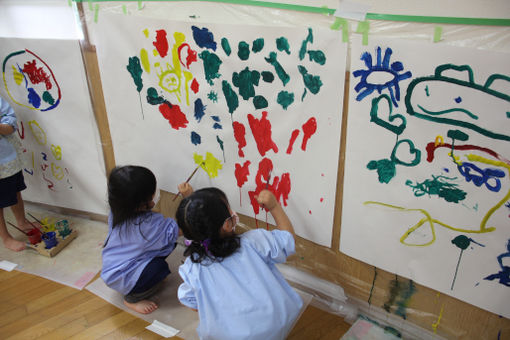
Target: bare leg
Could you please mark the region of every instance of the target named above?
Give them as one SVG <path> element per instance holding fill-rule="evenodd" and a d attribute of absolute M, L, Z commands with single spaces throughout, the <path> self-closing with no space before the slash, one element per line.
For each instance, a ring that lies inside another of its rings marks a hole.
<path fill-rule="evenodd" d="M 143 314 L 148 314 L 152 312 L 158 308 L 158 306 L 155 302 L 148 300 L 142 300 L 135 303 L 130 303 L 124 300 L 124 305 L 133 310 Z"/>
<path fill-rule="evenodd" d="M 0 210 L 0 237 L 2 240 L 6 248 L 15 251 L 20 251 L 24 249 L 25 249 L 25 243 L 22 242 L 14 239 L 9 233 L 7 230 L 7 228 L 4 216 L 3 208 L 1 209 Z"/>
<path fill-rule="evenodd" d="M 26 218 L 25 213 L 24 207 L 24 203 L 21 194 L 21 192 L 17 192 L 17 201 L 18 201 L 15 205 L 11 206 L 11 209 L 16 219 L 18 227 L 23 230 L 28 231 L 32 229 L 33 228 L 32 226 Z"/>

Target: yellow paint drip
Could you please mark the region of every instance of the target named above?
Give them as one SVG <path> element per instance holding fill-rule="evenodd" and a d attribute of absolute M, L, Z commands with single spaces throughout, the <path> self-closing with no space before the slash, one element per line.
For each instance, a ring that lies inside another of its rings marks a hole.
<path fill-rule="evenodd" d="M 62 180 L 64 177 L 64 171 L 62 167 L 55 165 L 52 161 L 51 165 L 51 169 L 53 177 L 57 179 L 58 180 Z"/>
<path fill-rule="evenodd" d="M 23 79 L 23 75 L 12 65 L 13 74 L 13 78 L 16 84 L 19 85 L 22 83 Z"/>
<path fill-rule="evenodd" d="M 444 308 L 444 304 L 443 304 L 440 311 L 437 321 L 431 325 L 433 329 L 434 333 L 437 333 L 437 329 L 439 325 L 443 315 Z"/>
<path fill-rule="evenodd" d="M 143 30 L 143 32 L 146 38 L 150 37 L 149 36 L 149 31 L 147 28 Z"/>
<path fill-rule="evenodd" d="M 191 72 L 185 71 L 184 72 L 185 83 L 186 99 L 186 103 L 188 107 L 190 105 L 189 98 L 189 88 L 188 83 L 193 79 L 193 75 Z"/>
<path fill-rule="evenodd" d="M 142 65 L 144 69 L 147 73 L 150 73 L 150 63 L 147 50 L 143 48 L 140 51 L 140 57 Z"/>
<path fill-rule="evenodd" d="M 222 166 L 221 161 L 214 157 L 214 155 L 209 152 L 206 153 L 205 161 L 203 156 L 196 153 L 195 152 L 193 157 L 195 164 L 200 165 L 208 175 L 211 179 L 218 176 L 218 170 L 222 170 Z"/>
<path fill-rule="evenodd" d="M 51 151 L 53 155 L 56 160 L 61 160 L 62 156 L 62 151 L 60 146 L 51 144 Z"/>
<path fill-rule="evenodd" d="M 47 144 L 47 138 L 45 132 L 34 119 L 33 121 L 29 121 L 29 127 L 36 140 L 38 144 L 43 145 Z"/>
<path fill-rule="evenodd" d="M 159 54 L 157 50 L 155 49 L 153 49 L 153 54 L 154 56 L 158 56 Z"/>

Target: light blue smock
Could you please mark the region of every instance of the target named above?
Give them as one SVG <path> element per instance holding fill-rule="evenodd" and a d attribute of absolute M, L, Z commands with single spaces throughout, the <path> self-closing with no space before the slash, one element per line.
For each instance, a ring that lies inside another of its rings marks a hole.
<path fill-rule="evenodd" d="M 176 222 L 170 218 L 166 218 L 161 214 L 153 212 L 147 212 L 135 219 L 136 224 L 131 221 L 124 222 L 112 229 L 112 214 L 108 217 L 109 232 L 102 253 L 102 266 L 101 277 L 107 286 L 125 295 L 129 293 L 135 285 L 145 267 L 153 258 L 161 256 L 167 256 L 174 250 L 178 235 L 179 230 Z"/>
<path fill-rule="evenodd" d="M 197 329 L 200 339 L 237 340 L 247 340 L 252 339 L 261 340 L 284 339 L 290 330 L 298 316 L 303 305 L 302 299 L 289 285 L 276 267 L 274 263 L 284 263 L 287 257 L 295 252 L 294 238 L 290 232 L 278 230 L 268 231 L 261 229 L 249 231 L 241 235 L 241 246 L 236 252 L 220 262 L 213 262 L 207 259 L 200 264 L 194 263 L 188 257 L 178 270 L 184 282 L 178 288 L 178 297 L 181 303 L 198 311 L 200 323 Z"/>
<path fill-rule="evenodd" d="M 21 145 L 17 134 L 14 132 L 8 135 L 0 135 L 0 179 L 9 177 L 22 170 L 21 149 Z M 4 124 L 12 126 L 15 132 L 17 129 L 17 119 L 14 111 L 7 101 L 0 97 L 0 124 Z"/>

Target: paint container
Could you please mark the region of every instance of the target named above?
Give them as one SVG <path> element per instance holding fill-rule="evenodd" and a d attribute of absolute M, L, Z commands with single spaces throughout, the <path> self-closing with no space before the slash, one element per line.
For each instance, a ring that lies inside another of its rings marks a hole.
<path fill-rule="evenodd" d="M 46 246 L 45 248 L 48 249 L 50 249 L 56 246 L 57 244 L 56 233 L 54 232 L 46 232 L 42 237 L 43 240 Z"/>
<path fill-rule="evenodd" d="M 34 228 L 27 232 L 27 235 L 31 244 L 34 245 L 39 243 L 40 241 L 41 243 L 41 232 L 36 228 Z"/>
<path fill-rule="evenodd" d="M 65 220 L 61 220 L 56 223 L 55 226 L 59 234 L 62 238 L 64 238 L 71 233 L 72 230 L 69 228 L 69 224 L 67 220 L 63 219 Z"/>

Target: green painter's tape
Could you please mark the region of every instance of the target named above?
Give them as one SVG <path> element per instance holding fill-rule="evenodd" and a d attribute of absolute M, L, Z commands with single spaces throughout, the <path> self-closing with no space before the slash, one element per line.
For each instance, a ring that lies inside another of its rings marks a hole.
<path fill-rule="evenodd" d="M 344 42 L 348 42 L 349 32 L 349 26 L 347 20 L 343 18 L 339 18 L 337 17 L 334 22 L 330 27 L 333 30 L 339 30 L 341 26 L 342 32 L 342 41 Z"/>
<path fill-rule="evenodd" d="M 98 21 L 99 5 L 100 4 L 95 4 L 94 13 L 94 22 L 97 23 Z"/>
<path fill-rule="evenodd" d="M 434 30 L 434 35 L 433 42 L 436 43 L 440 41 L 441 39 L 442 34 L 443 30 L 441 26 L 436 26 Z"/>
<path fill-rule="evenodd" d="M 362 33 L 362 45 L 368 45 L 368 36 L 370 25 L 368 21 L 361 21 L 360 23 L 359 21 L 356 31 L 358 33 Z"/>
<path fill-rule="evenodd" d="M 466 25 L 499 26 L 510 26 L 510 19 L 474 18 L 452 17 L 426 16 L 402 15 L 367 13 L 365 18 L 370 20 L 393 21 L 415 22 L 430 23 L 453 24 Z M 250 0 L 197 0 L 199 1 L 225 3 L 265 7 L 314 13 L 329 14 L 334 14 L 337 9 L 330 9 L 326 7 L 319 7 L 298 5 L 260 1 Z M 92 2 L 123 1 L 140 1 L 138 0 L 72 0 L 77 2 L 94 1 Z M 183 2 L 196 0 L 144 0 L 154 2 Z"/>

